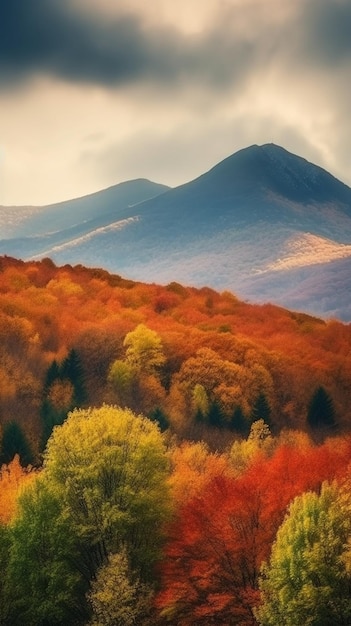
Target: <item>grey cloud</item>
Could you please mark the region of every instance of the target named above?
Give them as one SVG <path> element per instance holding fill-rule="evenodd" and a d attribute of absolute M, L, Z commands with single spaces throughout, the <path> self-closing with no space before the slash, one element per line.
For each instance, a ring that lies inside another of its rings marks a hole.
<path fill-rule="evenodd" d="M 192 81 L 219 87 L 233 84 L 244 77 L 249 69 L 259 62 L 260 57 L 254 44 L 233 35 L 228 24 L 226 30 L 219 24 L 210 31 L 201 35 L 186 35 L 169 27 L 147 28 L 138 16 L 125 14 L 117 15 L 109 20 L 101 15 L 74 11 L 65 0 L 36 0 L 32 2 L 25 0 L 0 0 L 0 84 L 6 87 L 10 83 L 19 83 L 39 74 L 53 75 L 71 81 L 102 84 L 112 87 L 142 80 L 157 81 L 169 85 L 183 81 Z"/>
<path fill-rule="evenodd" d="M 304 44 L 303 48 L 307 58 L 322 65 L 333 66 L 347 61 L 351 61 L 351 5 L 350 0 L 335 0 L 331 3 L 330 0 L 311 0 L 305 3 L 305 8 L 302 16 L 303 20 L 301 25 L 304 33 Z"/>
<path fill-rule="evenodd" d="M 180 84 L 201 85 L 215 91 L 242 86 L 247 78 L 262 76 L 271 65 L 279 66 L 283 71 L 310 72 L 316 64 L 329 67 L 351 58 L 351 4 L 349 0 L 302 0 L 296 4 L 296 14 L 284 22 L 269 19 L 266 12 L 260 21 L 252 16 L 245 5 L 226 5 L 226 11 L 218 10 L 218 20 L 204 32 L 189 35 L 166 26 L 146 26 L 139 15 L 120 12 L 107 18 L 106 14 L 84 10 L 68 0 L 0 0 L 0 88 L 6 88 L 11 84 L 19 84 L 38 75 L 55 76 L 67 81 L 116 87 L 141 82 L 157 83 L 169 89 Z M 238 14 L 247 16 L 242 29 L 236 27 Z"/>

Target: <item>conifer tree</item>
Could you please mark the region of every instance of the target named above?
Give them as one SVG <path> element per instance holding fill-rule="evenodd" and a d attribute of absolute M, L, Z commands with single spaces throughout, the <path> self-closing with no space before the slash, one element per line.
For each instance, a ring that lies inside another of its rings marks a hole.
<path fill-rule="evenodd" d="M 20 459 L 21 465 L 24 467 L 32 463 L 33 463 L 33 454 L 24 432 L 18 423 L 14 421 L 12 421 L 5 424 L 3 428 L 1 451 L 1 464 L 11 462 L 15 455 L 18 454 Z"/>
<path fill-rule="evenodd" d="M 312 397 L 308 407 L 307 420 L 308 426 L 313 429 L 318 429 L 331 428 L 335 427 L 335 413 L 332 399 L 323 386 L 317 388 Z"/>

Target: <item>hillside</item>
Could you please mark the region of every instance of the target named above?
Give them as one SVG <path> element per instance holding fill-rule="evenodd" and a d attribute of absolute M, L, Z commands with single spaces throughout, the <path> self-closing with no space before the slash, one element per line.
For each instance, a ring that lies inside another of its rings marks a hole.
<path fill-rule="evenodd" d="M 328 322 L 271 305 L 250 305 L 239 300 L 229 292 L 219 293 L 208 288 L 195 289 L 173 282 L 166 286 L 129 281 L 101 270 L 69 266 L 57 267 L 49 260 L 27 263 L 2 256 L 0 266 L 0 421 L 4 425 L 15 417 L 37 451 L 46 428 L 56 420 L 61 421 L 69 409 L 76 404 L 99 405 L 104 402 L 122 403 L 147 415 L 159 410 L 173 431 L 182 436 L 213 438 L 212 426 L 229 433 L 248 431 L 260 395 L 265 397 L 265 414 L 275 432 L 286 427 L 308 430 L 307 415 L 311 395 L 320 385 L 327 390 L 333 401 L 338 431 L 349 431 L 351 398 L 349 375 L 351 368 L 351 327 L 338 322 Z M 134 379 L 128 367 L 126 336 L 140 327 L 158 334 L 163 355 L 156 368 L 143 367 Z M 65 363 L 72 350 L 78 360 L 80 375 L 61 377 L 56 367 Z M 198 422 L 195 395 L 199 385 L 203 390 L 206 408 L 202 421 Z M 123 364 L 116 366 L 119 373 L 110 374 L 115 360 Z M 242 415 L 241 426 L 234 416 L 238 409 Z M 117 382 L 127 375 L 128 385 Z"/>
<path fill-rule="evenodd" d="M 351 275 L 351 189 L 324 170 L 274 144 L 251 146 L 232 155 L 195 180 L 174 189 L 155 188 L 152 198 L 138 203 L 122 202 L 113 211 L 107 212 L 103 192 L 36 213 L 23 227 L 12 228 L 10 237 L 0 241 L 0 252 L 26 259 L 48 257 L 59 263 L 79 263 L 123 274 L 130 279 L 168 284 L 171 280 L 198 287 L 207 285 L 219 290 L 228 289 L 253 302 L 274 302 L 324 317 L 335 317 L 350 321 L 350 301 L 346 296 L 340 297 L 338 273 L 341 262 L 346 276 Z M 65 213 L 65 205 L 70 218 L 63 230 L 52 231 Z M 30 229 L 30 237 L 24 236 L 26 228 Z M 6 207 L 1 213 L 6 217 Z"/>
<path fill-rule="evenodd" d="M 271 595 L 290 587 L 292 600 L 280 602 L 279 619 L 294 601 L 296 589 L 289 575 L 297 557 L 308 559 L 311 582 L 302 580 L 301 589 L 313 587 L 313 606 L 308 594 L 299 612 L 321 610 L 331 625 L 349 614 L 349 545 L 351 532 L 350 470 L 351 448 L 351 326 L 337 321 L 326 321 L 272 305 L 254 305 L 243 302 L 231 293 L 183 286 L 175 281 L 165 286 L 131 281 L 103 270 L 67 265 L 58 268 L 50 259 L 28 262 L 0 256 L 0 554 L 4 568 L 0 594 L 0 617 L 4 626 L 51 623 L 86 626 L 104 610 L 111 624 L 123 623 L 126 609 L 140 626 L 172 624 L 191 625 L 198 614 L 200 623 L 238 623 L 265 626 L 264 613 L 271 610 Z M 320 580 L 326 580 L 337 598 L 330 604 L 330 593 L 320 594 Z M 277 581 L 276 560 L 288 574 Z M 314 554 L 305 558 L 305 544 Z"/>

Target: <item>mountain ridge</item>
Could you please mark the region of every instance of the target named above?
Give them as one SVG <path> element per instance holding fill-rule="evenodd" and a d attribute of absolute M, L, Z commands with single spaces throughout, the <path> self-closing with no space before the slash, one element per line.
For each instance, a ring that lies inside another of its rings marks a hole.
<path fill-rule="evenodd" d="M 173 280 L 193 286 L 205 286 L 234 291 L 240 298 L 250 298 L 258 302 L 270 300 L 285 306 L 285 298 L 299 282 L 302 269 L 306 275 L 303 282 L 309 284 L 308 275 L 318 275 L 319 289 L 323 292 L 323 272 L 314 270 L 319 265 L 329 275 L 340 255 L 346 265 L 351 262 L 351 189 L 322 168 L 274 144 L 252 145 L 231 155 L 194 180 L 172 189 L 161 186 L 153 187 L 154 195 L 137 203 L 121 203 L 107 211 L 101 210 L 103 191 L 78 199 L 85 217 L 92 209 L 94 216 L 53 234 L 33 232 L 31 236 L 0 241 L 0 252 L 27 259 L 51 256 L 57 263 L 81 263 L 88 266 L 99 266 L 132 279 L 147 282 L 169 282 Z M 308 292 L 300 294 L 299 305 L 304 311 L 323 316 L 336 315 L 347 321 L 351 318 L 351 306 L 344 302 L 339 308 L 337 291 L 328 290 L 328 296 L 319 302 L 314 291 L 312 300 Z M 286 266 L 278 261 L 292 255 L 291 242 L 304 236 L 304 258 L 296 258 L 297 267 Z M 323 253 L 323 240 L 329 241 Z M 284 288 L 284 275 L 288 282 Z"/>

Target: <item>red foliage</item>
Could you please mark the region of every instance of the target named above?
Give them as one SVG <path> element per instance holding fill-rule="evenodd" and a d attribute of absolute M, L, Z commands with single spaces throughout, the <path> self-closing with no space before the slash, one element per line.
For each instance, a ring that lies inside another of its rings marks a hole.
<path fill-rule="evenodd" d="M 280 447 L 271 459 L 259 456 L 245 473 L 236 479 L 222 473 L 205 485 L 200 493 L 183 505 L 170 529 L 170 537 L 162 567 L 163 588 L 157 599 L 157 605 L 164 615 L 173 616 L 181 626 L 216 624 L 235 624 L 248 625 L 255 624 L 253 609 L 258 600 L 257 582 L 261 563 L 269 557 L 270 549 L 289 504 L 295 496 L 307 490 L 318 490 L 324 480 L 330 480 L 343 474 L 351 458 L 351 439 L 342 441 L 336 446 L 327 443 L 322 446 L 302 449 L 286 446 Z"/>

